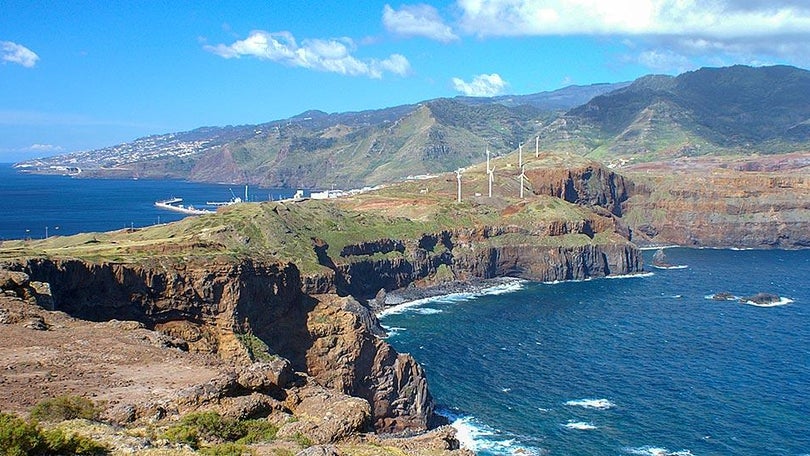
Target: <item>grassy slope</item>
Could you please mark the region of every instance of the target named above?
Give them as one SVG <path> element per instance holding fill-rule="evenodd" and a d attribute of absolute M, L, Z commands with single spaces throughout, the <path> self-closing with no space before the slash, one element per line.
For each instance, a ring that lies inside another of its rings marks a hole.
<path fill-rule="evenodd" d="M 29 256 L 76 257 L 96 261 L 136 262 L 159 258 L 187 261 L 194 258 L 224 260 L 247 257 L 270 260 L 293 261 L 306 273 L 320 270 L 313 248 L 313 238 L 328 242 L 330 257 L 337 259 L 346 245 L 383 239 L 417 240 L 423 235 L 448 230 L 494 226 L 517 226 L 530 233 L 542 231 L 548 221 L 581 221 L 597 217 L 591 211 L 556 198 L 532 195 L 526 188 L 526 199 L 519 200 L 519 174 L 516 164 L 516 153 L 492 162 L 497 171 L 493 198 L 488 198 L 485 164 L 466 168 L 463 175 L 464 202 L 456 203 L 456 174 L 442 174 L 429 179 L 409 181 L 374 191 L 336 200 L 320 201 L 245 203 L 222 208 L 215 214 L 187 218 L 179 222 L 133 230 L 85 234 L 34 241 L 6 241 L 0 248 L 0 260 Z M 585 235 L 568 235 L 552 237 L 522 236 L 512 234 L 489 241 L 494 245 L 529 243 L 555 245 L 577 245 L 593 241 Z M 578 159 L 553 156 L 537 159 L 526 153 L 527 168 L 555 166 Z M 602 234 L 595 241 L 610 241 L 612 234 Z"/>

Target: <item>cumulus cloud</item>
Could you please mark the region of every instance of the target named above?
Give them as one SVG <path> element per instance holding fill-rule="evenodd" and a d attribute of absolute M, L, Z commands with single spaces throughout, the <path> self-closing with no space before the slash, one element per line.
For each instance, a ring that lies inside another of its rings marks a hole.
<path fill-rule="evenodd" d="M 367 76 L 373 78 L 381 78 L 385 72 L 403 76 L 409 73 L 410 65 L 407 59 L 399 54 L 393 54 L 384 60 L 372 59 L 359 59 L 351 54 L 355 51 L 355 43 L 350 38 L 332 39 L 306 39 L 299 44 L 290 32 L 268 32 L 259 30 L 251 32 L 248 37 L 230 44 L 206 45 L 202 47 L 207 51 L 227 59 L 248 56 L 277 62 L 287 65 L 353 76 Z"/>
<path fill-rule="evenodd" d="M 0 41 L 0 61 L 15 63 L 27 68 L 35 67 L 36 62 L 40 59 L 38 55 L 26 47 L 16 43 L 8 41 Z"/>
<path fill-rule="evenodd" d="M 460 14 L 460 29 L 466 33 L 481 36 L 533 36 L 564 35 L 629 37 L 644 49 L 635 58 L 640 63 L 648 62 L 652 68 L 667 66 L 674 69 L 685 65 L 684 59 L 696 57 L 725 57 L 737 61 L 754 61 L 764 58 L 774 58 L 802 63 L 810 63 L 810 56 L 806 44 L 810 37 L 810 3 L 805 0 L 617 0 L 608 1 L 599 0 L 456 0 Z"/>
<path fill-rule="evenodd" d="M 63 147 L 57 145 L 47 144 L 33 144 L 27 148 L 27 151 L 36 152 L 55 153 L 64 151 Z"/>
<path fill-rule="evenodd" d="M 483 74 L 474 76 L 471 82 L 467 82 L 459 78 L 452 78 L 452 82 L 455 90 L 467 96 L 482 97 L 489 97 L 501 94 L 508 84 L 503 80 L 500 75 L 494 73 L 492 74 Z"/>
<path fill-rule="evenodd" d="M 457 35 L 453 33 L 452 28 L 444 23 L 437 10 L 432 6 L 424 4 L 402 6 L 399 10 L 395 10 L 388 5 L 384 5 L 383 16 L 383 23 L 387 30 L 395 34 L 408 37 L 420 36 L 446 43 L 460 39 Z"/>
<path fill-rule="evenodd" d="M 462 13 L 461 24 L 466 31 L 484 36 L 491 35 L 562 35 L 593 34 L 629 35 L 648 34 L 675 35 L 698 35 L 714 37 L 767 36 L 789 33 L 808 33 L 810 29 L 810 9 L 805 1 L 714 0 L 615 0 L 608 2 L 601 0 L 457 0 L 458 5 Z"/>

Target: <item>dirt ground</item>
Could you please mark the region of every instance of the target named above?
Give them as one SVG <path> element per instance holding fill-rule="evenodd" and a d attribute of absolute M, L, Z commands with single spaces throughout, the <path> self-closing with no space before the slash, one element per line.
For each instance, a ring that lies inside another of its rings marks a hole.
<path fill-rule="evenodd" d="M 4 322 L 0 326 L 0 411 L 24 414 L 40 400 L 61 395 L 80 395 L 96 401 L 106 401 L 109 406 L 120 402 L 137 404 L 165 397 L 173 391 L 210 380 L 225 368 L 215 357 L 185 352 L 173 347 L 166 336 L 143 328 L 136 322 L 113 322 L 97 323 L 74 319 L 61 312 L 50 312 L 11 297 L 0 296 L 0 313 Z"/>

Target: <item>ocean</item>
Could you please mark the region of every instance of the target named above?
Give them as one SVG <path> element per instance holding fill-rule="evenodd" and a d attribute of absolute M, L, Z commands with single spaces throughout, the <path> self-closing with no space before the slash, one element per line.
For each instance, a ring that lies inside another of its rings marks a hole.
<path fill-rule="evenodd" d="M 668 261 L 683 267 L 672 269 L 653 269 L 638 277 L 549 284 L 517 281 L 475 294 L 458 294 L 421 301 L 389 311 L 381 320 L 390 330 L 389 342 L 400 351 L 412 353 L 426 369 L 430 388 L 443 414 L 451 418 L 464 444 L 482 455 L 810 455 L 810 251 L 695 250 L 676 248 L 667 250 Z M 0 239 L 44 237 L 47 226 L 50 236 L 144 226 L 181 219 L 184 215 L 157 209 L 153 202 L 175 196 L 198 207 L 211 200 L 225 201 L 244 192 L 244 187 L 155 180 L 91 180 L 18 174 L 8 165 L 0 165 Z M 719 291 L 745 297 L 760 292 L 776 293 L 785 299 L 771 307 L 708 299 Z M 252 201 L 291 196 L 293 190 L 251 189 Z M 652 251 L 646 251 L 646 263 L 651 264 Z"/>
<path fill-rule="evenodd" d="M 234 195 L 244 199 L 244 185 L 208 184 L 178 181 L 137 179 L 81 179 L 56 175 L 34 175 L 17 173 L 11 164 L 0 164 L 0 239 L 40 239 L 46 236 L 74 234 L 81 232 L 96 232 L 146 226 L 180 220 L 187 215 L 158 208 L 153 204 L 157 201 L 177 197 L 183 198 L 184 204 L 205 209 L 215 209 L 204 204 L 210 201 L 229 201 Z M 264 189 L 248 187 L 249 201 L 263 201 L 291 197 L 296 191 L 291 189 Z"/>
<path fill-rule="evenodd" d="M 810 455 L 810 251 L 699 250 L 675 248 L 666 250 L 668 261 L 681 267 L 669 269 L 648 268 L 649 273 L 636 277 L 549 284 L 526 282 L 503 285 L 479 294 L 459 294 L 425 300 L 390 311 L 380 320 L 390 331 L 389 342 L 401 352 L 409 352 L 425 367 L 430 388 L 443 414 L 450 417 L 464 444 L 482 455 Z M 741 297 L 769 291 L 783 298 L 777 305 L 766 307 L 735 301 L 714 301 L 711 295 L 725 291 Z M 645 251 L 645 263 L 650 264 L 653 251 Z"/>

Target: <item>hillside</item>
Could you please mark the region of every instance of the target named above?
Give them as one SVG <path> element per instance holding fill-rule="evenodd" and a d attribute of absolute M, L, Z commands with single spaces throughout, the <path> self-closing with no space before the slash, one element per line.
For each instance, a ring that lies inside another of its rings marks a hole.
<path fill-rule="evenodd" d="M 314 110 L 286 119 L 255 125 L 201 128 L 187 132 L 151 136 L 108 148 L 29 161 L 18 164 L 19 169 L 36 172 L 71 173 L 86 177 L 131 177 L 187 179 L 196 181 L 248 183 L 270 187 L 345 188 L 379 184 L 410 176 L 451 170 L 479 161 L 487 145 L 498 155 L 515 149 L 518 142 L 531 139 L 539 127 L 552 119 L 555 113 L 572 107 L 624 84 L 598 84 L 591 86 L 573 86 L 551 92 L 509 97 L 437 99 L 421 103 L 367 111 L 330 114 Z"/>
<path fill-rule="evenodd" d="M 596 97 L 587 103 L 571 110 L 543 131 L 542 135 L 545 147 L 553 148 L 562 145 L 607 161 L 622 158 L 639 161 L 647 161 L 670 157 L 712 154 L 758 153 L 781 153 L 807 149 L 810 142 L 810 72 L 793 67 L 781 66 L 755 68 L 743 66 L 724 68 L 706 68 L 676 76 L 647 76 L 622 89 Z"/>

